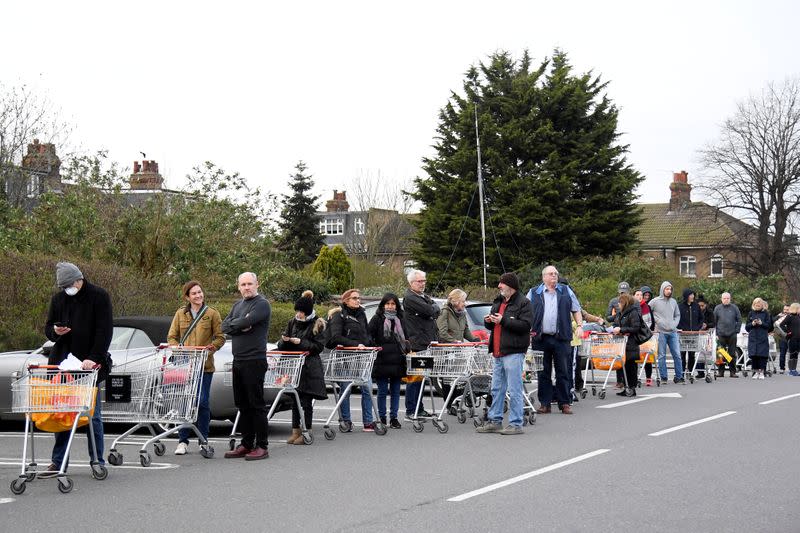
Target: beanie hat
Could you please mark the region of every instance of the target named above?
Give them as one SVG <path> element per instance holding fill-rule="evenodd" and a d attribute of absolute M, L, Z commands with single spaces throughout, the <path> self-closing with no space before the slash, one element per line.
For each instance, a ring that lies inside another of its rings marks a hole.
<path fill-rule="evenodd" d="M 519 280 L 517 276 L 512 272 L 508 272 L 501 275 L 499 279 L 499 282 L 504 284 L 513 289 L 519 291 L 520 287 Z"/>
<path fill-rule="evenodd" d="M 650 293 L 652 296 L 653 292 L 652 289 L 648 286 L 644 285 L 639 289 L 643 294 L 646 293 Z"/>
<path fill-rule="evenodd" d="M 307 290 L 303 292 L 302 296 L 295 302 L 294 306 L 294 310 L 303 312 L 306 316 L 310 316 L 314 311 L 314 307 L 313 292 Z"/>
<path fill-rule="evenodd" d="M 69 262 L 59 262 L 56 266 L 56 281 L 59 288 L 66 288 L 72 285 L 76 281 L 84 278 L 83 275 L 76 265 Z"/>

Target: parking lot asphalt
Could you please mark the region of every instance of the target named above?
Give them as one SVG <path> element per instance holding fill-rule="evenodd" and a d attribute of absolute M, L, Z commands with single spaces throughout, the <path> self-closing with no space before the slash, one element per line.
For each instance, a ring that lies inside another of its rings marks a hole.
<path fill-rule="evenodd" d="M 463 425 L 446 415 L 449 431 L 442 435 L 429 424 L 417 434 L 408 423 L 384 436 L 354 430 L 329 441 L 323 438 L 320 424 L 315 423 L 315 442 L 309 446 L 287 446 L 284 442 L 290 431 L 287 412 L 271 424 L 270 459 L 256 462 L 223 459 L 229 425 L 214 426 L 215 458 L 205 460 L 196 451 L 180 458 L 173 455 L 175 440 L 167 442 L 167 453 L 146 469 L 139 466 L 135 448 L 126 448 L 123 466 L 111 468 L 106 481 L 93 480 L 86 465 L 86 440 L 79 435 L 70 472 L 76 486 L 70 494 L 60 494 L 54 480 L 35 480 L 22 495 L 14 496 L 7 486 L 18 475 L 22 441 L 19 425 L 5 425 L 0 433 L 0 529 L 105 531 L 111 528 L 124 531 L 249 529 L 259 531 L 384 531 L 434 529 L 438 531 L 495 531 L 508 528 L 529 531 L 592 531 L 625 528 L 652 531 L 798 531 L 797 482 L 800 472 L 796 458 L 800 429 L 795 421 L 800 403 L 800 379 L 780 375 L 761 381 L 742 379 L 640 389 L 636 402 L 610 395 L 604 400 L 590 396 L 575 405 L 575 415 L 544 414 L 520 436 L 478 435 L 469 421 Z M 53 437 L 43 434 L 36 439 L 38 453 L 48 453 Z M 314 418 L 322 418 L 330 409 L 331 401 L 319 405 Z M 114 425 L 107 429 L 106 449 L 115 434 L 124 429 Z M 357 399 L 353 399 L 354 420 L 358 420 Z"/>

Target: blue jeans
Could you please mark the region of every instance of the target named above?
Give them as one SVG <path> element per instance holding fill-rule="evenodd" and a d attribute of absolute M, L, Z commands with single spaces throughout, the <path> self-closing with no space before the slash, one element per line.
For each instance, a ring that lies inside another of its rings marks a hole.
<path fill-rule="evenodd" d="M 366 384 L 361 386 L 361 397 L 362 419 L 363 424 L 368 424 L 373 422 L 373 417 L 371 395 L 372 383 L 371 381 Z M 351 421 L 350 400 L 350 392 L 348 391 L 347 396 L 341 404 L 340 408 L 342 420 Z M 338 382 L 338 383 L 342 391 L 347 386 L 349 382 Z"/>
<path fill-rule="evenodd" d="M 391 378 L 376 378 L 378 390 L 377 397 L 379 417 L 386 418 L 386 400 L 387 392 L 390 396 L 390 419 L 396 419 L 398 414 L 399 405 L 401 377 L 393 377 Z"/>
<path fill-rule="evenodd" d="M 662 381 L 668 380 L 668 373 L 666 363 L 666 350 L 668 344 L 674 363 L 675 377 L 679 379 L 683 379 L 683 368 L 680 351 L 678 333 L 674 331 L 668 333 L 658 332 L 658 365 L 660 376 Z"/>
<path fill-rule="evenodd" d="M 559 407 L 573 403 L 570 388 L 572 366 L 571 362 L 572 348 L 569 341 L 561 340 L 552 335 L 540 335 L 534 338 L 532 349 L 543 351 L 543 371 L 538 373 L 538 398 L 542 407 L 549 407 L 554 396 L 558 403 Z M 553 368 L 555 368 L 556 382 L 554 389 L 552 377 Z"/>
<path fill-rule="evenodd" d="M 198 385 L 200 394 L 196 426 L 203 437 L 207 440 L 209 433 L 210 418 L 211 418 L 209 403 L 210 399 L 210 392 L 213 375 L 213 372 L 203 372 L 201 380 Z M 190 437 L 194 432 L 187 428 L 179 430 L 179 441 L 188 444 Z"/>
<path fill-rule="evenodd" d="M 101 417 L 101 408 L 102 404 L 101 397 L 101 392 L 98 383 L 98 392 L 96 398 L 94 413 L 91 420 L 98 457 L 95 459 L 92 448 L 92 444 L 87 431 L 87 443 L 90 460 L 96 460 L 100 464 L 106 464 L 103 458 L 104 448 L 104 438 L 103 425 Z M 51 462 L 60 467 L 65 455 L 70 433 L 69 431 L 55 433 L 55 444 L 52 451 L 51 458 Z"/>
<path fill-rule="evenodd" d="M 509 426 L 521 427 L 523 423 L 523 380 L 522 376 L 524 353 L 516 353 L 494 358 L 492 381 L 492 405 L 488 413 L 488 417 L 491 422 L 498 424 L 502 423 L 504 411 L 504 403 L 507 391 L 509 395 Z"/>
<path fill-rule="evenodd" d="M 422 381 L 419 382 L 407 383 L 405 390 L 405 397 L 406 415 L 412 416 L 415 412 L 422 385 Z M 420 403 L 420 411 L 424 410 L 424 404 Z"/>

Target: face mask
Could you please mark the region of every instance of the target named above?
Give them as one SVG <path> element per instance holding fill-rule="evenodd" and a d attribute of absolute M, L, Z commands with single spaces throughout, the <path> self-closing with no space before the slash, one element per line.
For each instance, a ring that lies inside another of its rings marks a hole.
<path fill-rule="evenodd" d="M 65 289 L 64 289 L 66 294 L 70 296 L 73 296 L 77 294 L 79 290 L 78 288 L 74 287 L 69 287 Z"/>

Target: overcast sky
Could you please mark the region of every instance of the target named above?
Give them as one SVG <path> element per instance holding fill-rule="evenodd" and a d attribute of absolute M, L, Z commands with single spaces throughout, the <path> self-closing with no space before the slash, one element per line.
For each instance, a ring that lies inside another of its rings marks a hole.
<path fill-rule="evenodd" d="M 70 140 L 88 150 L 107 148 L 111 158 L 129 169 L 142 151 L 158 162 L 169 187 L 178 187 L 192 167 L 208 159 L 229 171 L 239 171 L 251 183 L 281 194 L 298 159 L 307 162 L 323 201 L 348 186 L 355 175 L 382 177 L 397 182 L 421 175 L 421 157 L 430 155 L 438 114 L 452 90 L 460 91 L 465 71 L 497 50 L 508 50 L 518 58 L 526 48 L 537 62 L 559 47 L 567 52 L 577 72 L 592 70 L 609 82 L 608 95 L 619 106 L 622 141 L 630 145 L 629 161 L 647 177 L 638 192 L 643 202 L 667 202 L 672 171 L 688 170 L 691 183 L 701 175 L 695 150 L 716 137 L 721 122 L 734 111 L 736 102 L 770 82 L 800 75 L 800 57 L 797 33 L 800 9 L 791 1 L 715 2 L 581 2 L 436 1 L 376 2 L 126 2 L 2 2 L 0 82 L 12 85 L 26 83 L 47 94 L 76 128 Z"/>

